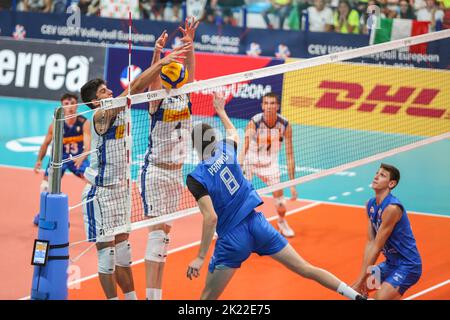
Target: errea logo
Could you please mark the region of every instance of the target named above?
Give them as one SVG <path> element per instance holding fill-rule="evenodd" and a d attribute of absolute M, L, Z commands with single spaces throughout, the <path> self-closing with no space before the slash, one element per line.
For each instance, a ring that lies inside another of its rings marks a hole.
<path fill-rule="evenodd" d="M 89 70 L 89 66 L 93 59 L 80 55 L 69 57 L 59 53 L 47 54 L 24 52 L 14 52 L 13 50 L 5 49 L 0 51 L 0 86 L 6 86 L 13 85 L 18 88 L 33 89 L 37 89 L 43 86 L 48 89 L 54 91 L 63 89 L 72 92 L 79 91 L 80 87 L 88 80 Z"/>

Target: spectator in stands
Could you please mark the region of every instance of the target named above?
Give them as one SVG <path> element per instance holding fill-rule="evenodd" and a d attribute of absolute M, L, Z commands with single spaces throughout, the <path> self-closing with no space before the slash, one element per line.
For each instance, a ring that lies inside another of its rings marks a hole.
<path fill-rule="evenodd" d="M 164 10 L 164 5 L 161 1 L 155 0 L 139 0 L 139 6 L 143 19 L 148 19 L 161 21 L 163 20 Z"/>
<path fill-rule="evenodd" d="M 211 7 L 215 10 L 215 14 L 216 16 L 220 16 L 222 19 L 222 23 L 237 26 L 238 23 L 234 17 L 233 12 L 234 9 L 241 7 L 245 4 L 245 0 L 211 0 Z"/>
<path fill-rule="evenodd" d="M 66 11 L 67 5 L 67 1 L 69 0 L 53 0 L 53 8 L 52 12 L 57 13 L 65 13 Z"/>
<path fill-rule="evenodd" d="M 346 0 L 340 0 L 338 8 L 334 15 L 334 30 L 339 33 L 345 33 L 350 34 L 348 33 L 359 34 L 359 16 L 357 11 L 351 8 L 349 2 Z"/>
<path fill-rule="evenodd" d="M 384 14 L 386 18 L 395 18 L 395 17 L 397 14 L 398 10 L 396 6 L 388 3 L 388 0 L 381 0 L 377 0 L 377 4 L 376 5 L 380 7 L 380 13 Z M 395 1 L 393 0 L 389 0 L 390 1 Z"/>
<path fill-rule="evenodd" d="M 5 10 L 10 10 L 12 5 L 12 0 L 0 0 L 0 11 Z"/>
<path fill-rule="evenodd" d="M 52 4 L 52 0 L 24 0 L 23 3 L 23 11 L 36 12 L 41 12 L 46 13 L 51 12 Z"/>
<path fill-rule="evenodd" d="M 444 12 L 437 7 L 439 6 L 436 6 L 435 0 L 426 0 L 426 8 L 423 8 L 417 11 L 417 20 L 422 21 L 430 21 L 430 31 L 435 31 L 436 29 L 436 24 L 437 20 L 442 22 L 444 17 Z"/>
<path fill-rule="evenodd" d="M 440 7 L 444 12 L 443 25 L 443 29 L 450 29 L 450 0 L 438 0 L 439 4 L 440 2 Z"/>
<path fill-rule="evenodd" d="M 314 6 L 311 6 L 307 9 L 309 21 L 309 31 L 316 32 L 328 32 L 332 30 L 333 26 L 333 13 L 331 9 L 326 5 L 324 0 L 314 0 Z"/>
<path fill-rule="evenodd" d="M 413 8 L 407 0 L 400 0 L 399 5 L 399 10 L 397 14 L 396 18 L 416 20 L 416 16 L 414 12 Z"/>
<path fill-rule="evenodd" d="M 286 18 L 289 14 L 292 6 L 292 0 L 270 0 L 271 4 L 270 8 L 266 11 L 263 14 L 264 21 L 266 22 L 267 26 L 270 30 L 274 28 L 272 24 L 270 23 L 269 14 L 273 14 L 277 16 L 279 20 L 279 29 L 283 29 L 284 22 Z"/>
<path fill-rule="evenodd" d="M 183 16 L 181 7 L 182 5 L 183 0 L 173 0 L 166 3 L 166 7 L 164 10 L 164 20 L 173 22 L 177 22 L 182 20 Z M 169 11 L 169 16 L 168 17 L 168 13 Z M 168 9 L 170 8 L 171 10 Z"/>

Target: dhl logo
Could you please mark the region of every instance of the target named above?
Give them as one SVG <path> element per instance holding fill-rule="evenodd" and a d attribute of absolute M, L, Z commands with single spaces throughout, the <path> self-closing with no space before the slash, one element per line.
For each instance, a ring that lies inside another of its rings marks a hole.
<path fill-rule="evenodd" d="M 166 122 L 172 122 L 184 120 L 191 118 L 190 117 L 189 107 L 184 109 L 180 111 L 178 110 L 174 110 L 166 109 L 164 112 L 163 121 Z"/>
<path fill-rule="evenodd" d="M 357 111 L 364 112 L 372 112 L 378 108 L 382 114 L 390 114 L 395 115 L 404 107 L 407 115 L 416 117 L 437 118 L 443 118 L 450 119 L 450 113 L 446 113 L 447 109 L 433 106 L 432 101 L 437 97 L 441 90 L 432 88 L 418 88 L 406 86 L 395 87 L 391 85 L 383 85 L 377 84 L 368 90 L 367 94 L 366 88 L 358 83 L 326 80 L 320 82 L 319 88 L 326 90 L 315 103 L 315 107 L 344 110 L 355 107 Z M 291 97 L 293 105 L 298 104 L 297 97 Z"/>
<path fill-rule="evenodd" d="M 82 142 L 83 140 L 83 135 L 77 135 L 79 136 L 67 137 L 63 138 L 63 142 L 64 146 L 66 144 Z"/>

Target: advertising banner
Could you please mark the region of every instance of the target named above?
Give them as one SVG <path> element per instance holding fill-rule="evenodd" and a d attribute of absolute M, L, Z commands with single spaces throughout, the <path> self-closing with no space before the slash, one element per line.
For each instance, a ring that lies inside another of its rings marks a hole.
<path fill-rule="evenodd" d="M 67 92 L 78 93 L 82 85 L 89 79 L 104 76 L 104 65 L 105 49 L 101 47 L 95 47 L 84 45 L 58 44 L 49 42 L 25 40 L 0 39 L 0 96 L 8 96 L 54 100 L 58 100 L 62 94 Z"/>
<path fill-rule="evenodd" d="M 450 73 L 442 70 L 411 69 L 388 66 L 372 66 L 341 63 L 331 64 L 289 73 L 285 75 L 283 93 L 283 114 L 294 123 L 305 125 L 373 131 L 404 134 L 419 136 L 431 136 L 450 131 Z"/>

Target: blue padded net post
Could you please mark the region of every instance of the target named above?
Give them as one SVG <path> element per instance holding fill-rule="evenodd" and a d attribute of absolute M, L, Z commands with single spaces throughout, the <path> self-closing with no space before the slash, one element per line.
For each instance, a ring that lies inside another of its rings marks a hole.
<path fill-rule="evenodd" d="M 61 181 L 62 141 L 63 136 L 64 114 L 64 109 L 61 107 L 56 110 L 54 120 L 54 129 L 53 152 L 52 161 L 49 174 L 50 188 L 50 193 L 45 192 L 41 193 L 40 201 L 38 240 L 49 240 L 49 250 L 47 262 L 45 266 L 34 266 L 31 293 L 31 299 L 44 300 L 60 300 L 67 299 L 68 293 L 67 281 L 68 277 L 67 272 L 69 260 L 69 245 L 68 196 L 60 192 Z"/>

